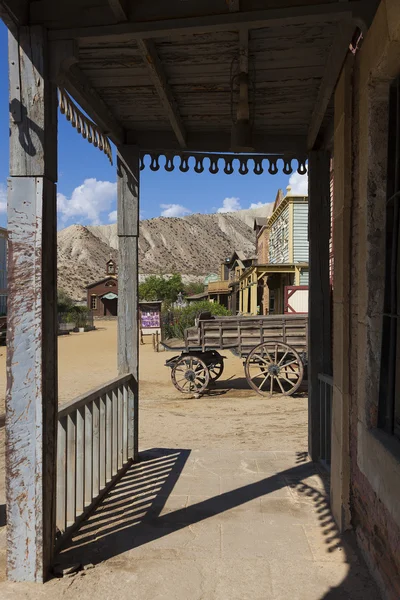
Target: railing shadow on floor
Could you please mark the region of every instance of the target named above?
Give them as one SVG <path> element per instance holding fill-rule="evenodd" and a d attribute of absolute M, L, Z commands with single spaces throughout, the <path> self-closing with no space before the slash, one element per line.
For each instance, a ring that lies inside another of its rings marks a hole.
<path fill-rule="evenodd" d="M 321 472 L 324 488 L 318 489 L 303 481 L 318 473 L 318 467 L 308 461 L 306 452 L 298 452 L 295 460 L 296 466 L 258 481 L 183 508 L 178 508 L 166 514 L 161 514 L 191 452 L 187 449 L 155 449 L 141 453 L 140 463 L 133 464 L 124 477 L 118 482 L 95 512 L 82 524 L 72 540 L 65 546 L 58 559 L 61 564 L 97 564 L 125 552 L 159 539 L 211 517 L 218 515 L 286 486 L 290 488 L 300 501 L 307 499 L 312 501 L 329 553 L 345 551 L 350 572 L 340 585 L 329 590 L 320 600 L 336 600 L 340 598 L 353 598 L 351 588 L 359 584 L 360 569 L 367 571 L 352 534 L 340 535 L 332 515 L 329 502 L 329 479 L 325 473 Z M 379 594 L 372 585 L 372 594 L 364 597 L 378 599 Z"/>

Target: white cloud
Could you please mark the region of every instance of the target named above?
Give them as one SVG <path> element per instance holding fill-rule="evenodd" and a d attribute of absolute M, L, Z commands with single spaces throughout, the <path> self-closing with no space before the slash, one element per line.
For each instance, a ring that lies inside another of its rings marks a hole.
<path fill-rule="evenodd" d="M 117 221 L 117 210 L 114 210 L 108 214 L 108 219 L 110 223 L 116 223 Z"/>
<path fill-rule="evenodd" d="M 252 209 L 261 208 L 267 206 L 268 203 L 256 202 L 258 203 L 251 203 L 249 208 Z"/>
<path fill-rule="evenodd" d="M 161 212 L 161 216 L 168 217 L 182 217 L 186 215 L 191 214 L 191 211 L 183 206 L 178 204 L 160 204 L 161 209 L 165 209 Z"/>
<path fill-rule="evenodd" d="M 62 216 L 64 222 L 72 218 L 79 217 L 89 220 L 93 226 L 101 224 L 101 213 L 108 211 L 112 208 L 116 200 L 117 188 L 117 184 L 109 181 L 99 181 L 94 178 L 89 178 L 84 180 L 83 184 L 75 188 L 72 193 L 69 199 L 64 194 L 58 193 L 57 198 L 58 211 Z M 115 211 L 109 213 L 109 217 L 114 214 Z"/>
<path fill-rule="evenodd" d="M 291 194 L 294 195 L 304 196 L 308 196 L 308 174 L 302 175 L 301 176 L 298 172 L 294 172 L 291 176 L 289 180 L 289 185 L 291 188 Z"/>
<path fill-rule="evenodd" d="M 4 184 L 0 184 L 0 214 L 6 213 L 7 211 L 7 192 L 6 187 Z"/>
<path fill-rule="evenodd" d="M 240 199 L 236 197 L 226 197 L 223 201 L 223 205 L 216 211 L 219 213 L 223 213 L 234 212 L 242 209 L 239 201 Z"/>

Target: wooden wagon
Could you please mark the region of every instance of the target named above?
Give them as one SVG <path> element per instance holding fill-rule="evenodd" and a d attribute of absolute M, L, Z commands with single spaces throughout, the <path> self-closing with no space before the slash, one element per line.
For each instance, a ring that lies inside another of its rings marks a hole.
<path fill-rule="evenodd" d="M 307 356 L 308 332 L 308 319 L 306 315 L 283 315 L 244 317 L 213 317 L 208 313 L 201 315 L 196 326 L 186 329 L 181 354 L 173 357 L 166 362 L 166 366 L 170 367 L 172 382 L 179 391 L 186 393 L 202 394 L 211 382 L 216 381 L 223 373 L 225 357 L 217 351 L 230 349 L 244 359 L 244 369 L 246 378 L 250 386 L 258 393 L 262 395 L 277 393 L 291 395 L 299 388 L 303 380 Z M 173 349 L 166 341 L 163 345 L 169 349 Z"/>

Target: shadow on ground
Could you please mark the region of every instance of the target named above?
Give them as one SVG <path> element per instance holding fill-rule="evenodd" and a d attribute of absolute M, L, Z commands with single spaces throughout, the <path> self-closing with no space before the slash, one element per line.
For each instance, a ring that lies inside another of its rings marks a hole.
<path fill-rule="evenodd" d="M 72 563 L 97 564 L 128 551 L 161 539 L 195 524 L 237 508 L 257 498 L 268 496 L 287 485 L 298 498 L 312 500 L 328 552 L 334 552 L 338 548 L 345 552 L 349 569 L 348 574 L 341 584 L 321 596 L 321 600 L 352 599 L 360 595 L 353 596 L 351 590 L 360 586 L 360 568 L 365 581 L 366 570 L 352 534 L 344 536 L 339 535 L 329 507 L 329 478 L 323 475 L 324 489 L 317 489 L 304 481 L 316 474 L 315 464 L 309 462 L 306 452 L 298 452 L 295 466 L 257 481 L 188 506 L 164 512 L 167 500 L 177 482 L 188 459 L 191 451 L 187 449 L 154 449 L 141 453 L 140 462 L 132 466 L 88 520 L 82 524 L 72 541 L 68 543 L 57 559 L 64 566 Z M 379 598 L 378 592 L 374 591 L 367 598 Z M 374 589 L 371 582 L 369 589 Z"/>

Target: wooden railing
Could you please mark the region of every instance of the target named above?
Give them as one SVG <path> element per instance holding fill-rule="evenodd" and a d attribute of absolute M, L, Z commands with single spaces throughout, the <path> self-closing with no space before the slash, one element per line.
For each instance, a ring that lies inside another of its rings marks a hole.
<path fill-rule="evenodd" d="M 94 507 L 133 460 L 135 451 L 135 417 L 134 410 L 136 389 L 134 377 L 129 374 L 120 377 L 64 405 L 59 410 L 58 419 L 57 468 L 57 512 L 58 544 L 65 539 Z"/>
<path fill-rule="evenodd" d="M 229 286 L 230 282 L 229 280 L 220 280 L 216 281 L 210 282 L 208 284 L 207 291 L 210 293 L 226 292 L 230 290 Z"/>
<path fill-rule="evenodd" d="M 332 412 L 333 390 L 333 377 L 323 374 L 318 374 L 320 406 L 320 461 L 328 468 L 330 467 L 331 459 L 331 434 Z"/>

